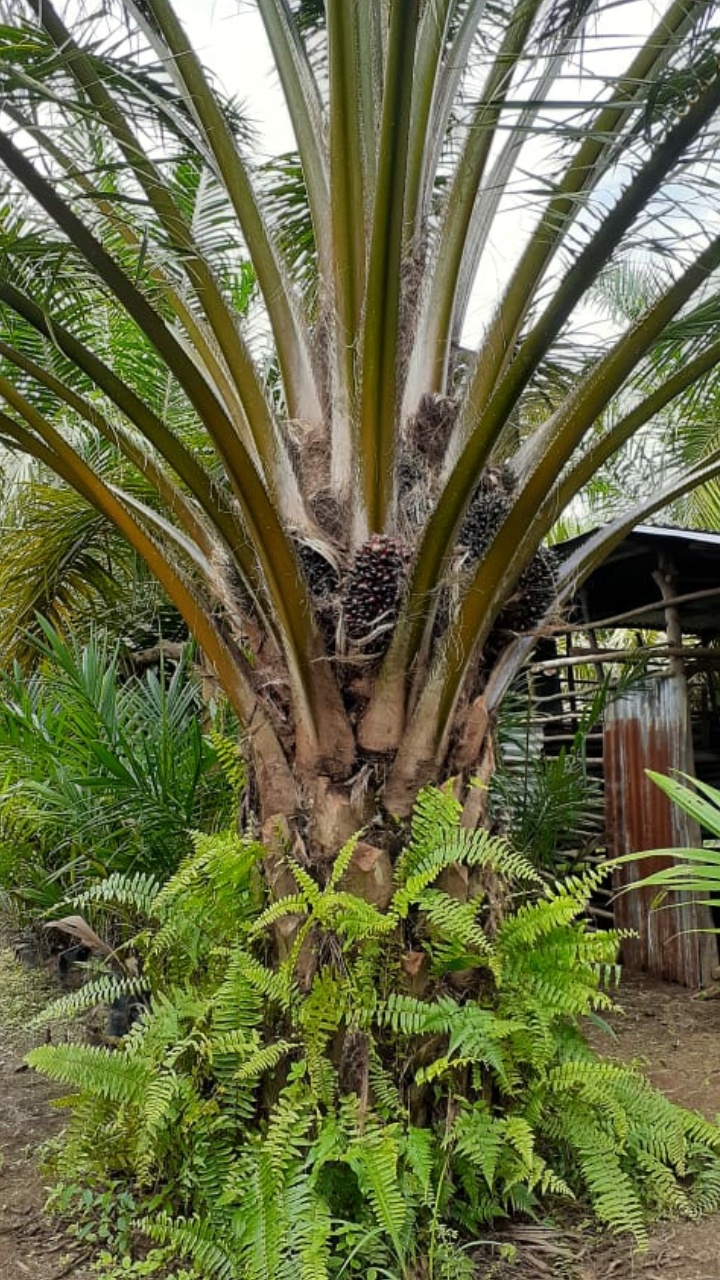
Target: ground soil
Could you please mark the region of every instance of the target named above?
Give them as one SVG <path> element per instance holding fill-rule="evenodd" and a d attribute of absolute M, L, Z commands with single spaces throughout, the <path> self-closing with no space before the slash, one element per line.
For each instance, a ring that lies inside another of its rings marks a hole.
<path fill-rule="evenodd" d="M 42 1043 L 48 1034 L 56 1040 L 67 1032 L 56 1024 L 47 1029 L 31 1025 L 34 1014 L 44 1008 L 55 991 L 51 980 L 40 970 L 25 970 L 15 962 L 10 951 L 0 948 L 0 1280 L 90 1280 L 88 1247 L 69 1236 L 63 1224 L 49 1218 L 43 1211 L 48 1192 L 39 1161 L 41 1148 L 62 1128 L 62 1116 L 51 1104 L 58 1091 L 23 1065 L 24 1054 L 35 1044 Z"/>
<path fill-rule="evenodd" d="M 4 1161 L 0 1170 L 0 1280 L 90 1280 L 88 1250 L 44 1214 L 45 1180 L 38 1163 L 39 1148 L 61 1128 L 61 1115 L 51 1107 L 54 1090 L 23 1066 L 23 1053 L 45 1033 L 28 1027 L 30 1011 L 48 998 L 37 978 L 13 967 L 7 952 L 0 951 L 0 1149 Z M 653 1231 L 647 1253 L 634 1252 L 629 1242 L 598 1237 L 588 1222 L 517 1225 L 502 1230 L 482 1261 L 481 1274 L 494 1280 L 659 1280 L 720 1280 L 720 1213 L 697 1221 L 661 1223 Z M 698 1109 L 711 1119 L 720 1114 L 720 999 L 698 1000 L 682 988 L 650 981 L 625 980 L 621 995 L 624 1013 L 611 1019 L 617 1040 L 591 1032 L 596 1043 L 610 1056 L 643 1062 L 652 1081 L 677 1102 Z M 498 1260 L 500 1243 L 511 1242 L 518 1252 L 511 1267 Z M 53 1036 L 64 1034 L 53 1027 Z"/>

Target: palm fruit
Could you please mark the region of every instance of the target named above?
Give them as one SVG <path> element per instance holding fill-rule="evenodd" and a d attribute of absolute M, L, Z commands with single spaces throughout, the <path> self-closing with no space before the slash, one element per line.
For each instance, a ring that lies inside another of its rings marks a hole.
<path fill-rule="evenodd" d="M 352 640 L 362 640 L 371 634 L 377 627 L 391 624 L 395 619 L 406 582 L 409 555 L 406 547 L 399 540 L 383 535 L 375 535 L 357 549 L 342 586 L 342 600 L 346 632 Z"/>
<path fill-rule="evenodd" d="M 486 472 L 479 482 L 466 513 L 459 532 L 459 541 L 467 548 L 473 559 L 480 559 L 486 550 L 510 508 L 510 499 L 496 474 Z"/>
<path fill-rule="evenodd" d="M 515 596 L 506 606 L 499 620 L 499 624 L 506 629 L 519 633 L 531 631 L 540 621 L 551 606 L 556 595 L 557 581 L 557 555 L 551 548 L 540 547 L 537 551 L 519 579 Z"/>
<path fill-rule="evenodd" d="M 319 551 L 311 543 L 296 543 L 296 548 L 311 595 L 315 599 L 323 599 L 334 595 L 337 591 L 339 580 L 337 571 L 332 563 Z"/>

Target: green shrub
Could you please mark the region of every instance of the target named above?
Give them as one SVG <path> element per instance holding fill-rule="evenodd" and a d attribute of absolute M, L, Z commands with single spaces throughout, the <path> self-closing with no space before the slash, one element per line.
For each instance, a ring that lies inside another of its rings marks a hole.
<path fill-rule="evenodd" d="M 191 849 L 189 828 L 226 824 L 234 803 L 233 787 L 218 764 L 218 751 L 211 737 L 203 732 L 198 683 L 183 663 L 170 674 L 147 672 L 143 678 L 120 676 L 119 645 L 97 635 L 84 645 L 66 643 L 44 622 L 43 662 L 35 673 L 26 677 L 17 666 L 0 680 L 0 887 L 31 913 L 54 906 L 89 879 L 101 877 L 114 870 L 144 869 L 165 878 Z"/>
<path fill-rule="evenodd" d="M 263 890 L 261 846 L 234 834 L 198 836 L 194 853 L 162 889 L 146 875 L 92 886 L 76 904 L 80 911 L 113 901 L 145 920 L 135 944 L 143 965 L 138 979 L 102 978 L 59 1002 L 63 1014 L 111 995 L 149 991 L 149 1008 L 118 1049 L 72 1045 L 38 1047 L 29 1057 L 31 1065 L 75 1090 L 60 1175 L 72 1185 L 126 1184 L 138 1206 L 141 1229 L 159 1249 L 202 1276 L 230 1280 L 315 1280 L 343 1276 L 459 1278 L 472 1275 L 472 1246 L 494 1220 L 513 1212 L 531 1212 L 548 1197 L 586 1197 L 602 1223 L 644 1242 L 648 1218 L 662 1209 L 692 1214 L 720 1200 L 720 1130 L 658 1094 L 634 1068 L 605 1062 L 585 1043 L 578 1020 L 611 1007 L 618 934 L 590 931 L 583 914 L 595 874 L 544 885 L 526 859 L 486 832 L 460 829 L 458 804 L 446 791 L 427 790 L 418 798 L 409 843 L 396 863 L 392 898 L 384 911 L 349 890 L 347 878 L 357 864 L 356 839 L 343 850 L 323 886 L 291 860 L 296 892 L 269 904 Z M 468 875 L 469 895 L 463 902 L 442 888 L 446 874 Z"/>

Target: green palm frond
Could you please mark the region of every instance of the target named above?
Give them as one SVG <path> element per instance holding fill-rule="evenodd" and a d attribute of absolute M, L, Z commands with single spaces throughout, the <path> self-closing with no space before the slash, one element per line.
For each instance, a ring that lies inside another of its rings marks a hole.
<path fill-rule="evenodd" d="M 42 642 L 36 645 L 36 671 L 27 677 L 17 668 L 3 678 L 0 705 L 0 756 L 5 784 L 0 809 L 17 831 L 20 820 L 51 885 L 76 896 L 92 879 L 121 868 L 151 877 L 121 887 L 126 906 L 141 914 L 151 905 L 153 879 L 172 869 L 191 847 L 190 830 L 196 821 L 222 822 L 229 811 L 231 792 L 215 768 L 211 743 L 203 736 L 198 720 L 200 702 L 198 683 L 181 662 L 168 678 L 148 671 L 143 678 L 123 678 L 120 671 L 120 646 L 95 632 L 85 645 L 75 638 L 66 642 L 45 619 L 37 620 Z M 113 879 L 97 892 L 110 905 L 119 886 Z M 20 874 L 5 884 L 22 898 L 24 877 Z"/>

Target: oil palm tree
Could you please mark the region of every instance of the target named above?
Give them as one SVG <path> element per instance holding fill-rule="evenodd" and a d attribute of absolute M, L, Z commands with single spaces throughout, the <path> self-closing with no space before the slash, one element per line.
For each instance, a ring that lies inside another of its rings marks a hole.
<path fill-rule="evenodd" d="M 615 2 L 520 0 L 499 7 L 476 0 L 257 1 L 295 135 L 297 153 L 270 167 L 257 165 L 240 112 L 213 87 L 169 0 L 106 0 L 89 16 L 76 5 L 24 0 L 3 6 L 1 163 L 3 174 L 0 367 L 1 442 L 46 464 L 116 526 L 150 567 L 198 640 L 245 727 L 265 830 L 304 840 L 311 859 L 331 857 L 349 832 L 383 814 L 407 815 L 420 785 L 454 775 L 465 781 L 481 766 L 494 713 L 538 628 L 630 526 L 720 471 L 717 451 L 686 466 L 667 449 L 653 491 L 560 565 L 543 546 L 548 530 L 602 465 L 678 397 L 710 378 L 720 359 L 717 194 L 706 175 L 716 148 L 720 93 L 713 8 L 703 0 L 672 0 L 645 38 L 612 43 Z M 593 341 L 586 300 L 601 274 L 628 259 L 642 242 L 670 264 L 664 285 L 628 322 L 606 325 Z M 152 491 L 152 500 L 98 474 L 76 445 L 81 422 L 109 441 Z M 467 315 L 481 296 L 486 317 L 479 343 L 467 341 Z M 498 234 L 509 242 L 497 267 Z"/>

